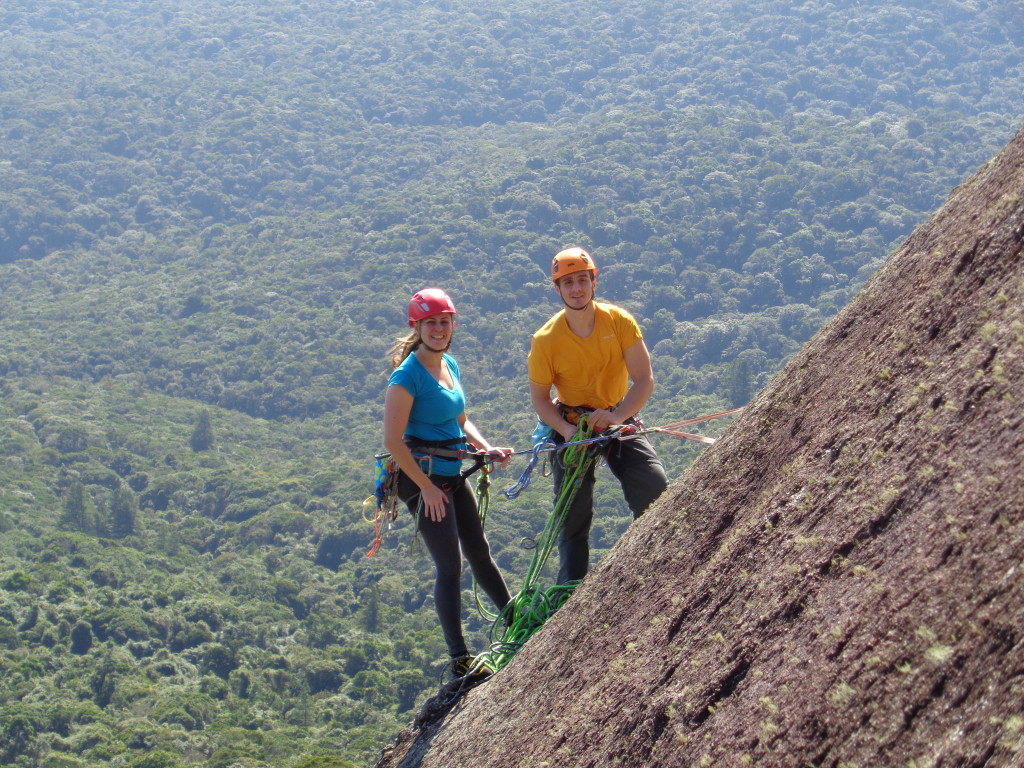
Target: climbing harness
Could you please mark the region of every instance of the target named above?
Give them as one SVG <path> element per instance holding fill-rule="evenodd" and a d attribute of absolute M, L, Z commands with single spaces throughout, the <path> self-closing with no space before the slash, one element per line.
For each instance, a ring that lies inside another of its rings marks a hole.
<path fill-rule="evenodd" d="M 541 460 L 543 454 L 583 447 L 592 446 L 602 447 L 612 439 L 630 439 L 645 434 L 634 427 L 628 426 L 616 427 L 595 436 L 586 430 L 579 431 L 573 440 L 559 444 L 550 438 L 546 438 L 521 454 L 530 454 L 531 457 L 527 466 L 516 483 L 502 493 L 510 500 L 517 498 L 524 489 L 529 486 L 532 474 L 536 466 Z M 580 438 L 581 434 L 588 435 Z"/>
<path fill-rule="evenodd" d="M 529 485 L 532 474 L 544 454 L 569 448 L 607 442 L 614 439 L 620 440 L 635 439 L 651 434 L 662 434 L 710 445 L 716 443 L 716 438 L 681 431 L 677 428 L 736 414 L 744 409 L 740 407 L 721 412 L 671 423 L 657 427 L 645 428 L 640 423 L 630 424 L 593 436 L 581 438 L 578 434 L 573 441 L 557 444 L 549 436 L 534 444 L 531 448 L 515 455 L 530 455 L 529 462 L 516 483 L 504 491 L 505 498 L 514 499 Z M 540 434 L 539 430 L 535 430 L 535 435 Z"/>
<path fill-rule="evenodd" d="M 397 490 L 399 470 L 390 452 L 375 453 L 375 493 L 363 502 L 363 518 L 374 525 L 374 541 L 367 556 L 373 557 L 381 546 L 385 533 L 391 529 L 398 516 L 399 501 Z M 481 482 L 491 470 L 488 464 L 488 455 L 472 449 L 457 449 L 449 447 L 455 445 L 469 445 L 464 436 L 441 441 L 407 440 L 406 444 L 417 454 L 424 454 L 427 465 L 425 470 L 429 475 L 433 458 L 460 460 L 473 459 L 473 464 L 459 473 L 452 481 L 444 484 L 441 489 L 447 493 L 460 487 L 471 475 L 480 470 L 484 471 Z M 478 503 L 486 503 L 490 500 L 486 495 L 482 497 L 481 485 L 478 483 L 477 492 Z M 372 520 L 367 516 L 366 508 L 375 503 L 375 512 Z M 417 534 L 420 506 L 414 512 L 417 519 Z M 484 482 L 483 489 L 484 494 L 490 485 Z"/>

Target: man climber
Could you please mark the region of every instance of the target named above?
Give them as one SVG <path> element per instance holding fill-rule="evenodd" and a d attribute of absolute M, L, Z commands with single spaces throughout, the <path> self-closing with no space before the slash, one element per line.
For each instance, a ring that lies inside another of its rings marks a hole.
<path fill-rule="evenodd" d="M 555 255 L 551 266 L 552 280 L 564 307 L 534 334 L 527 364 L 532 404 L 540 419 L 553 430 L 556 444 L 573 440 L 580 416 L 585 415 L 587 426 L 596 434 L 616 425 L 637 424 L 636 416 L 653 392 L 653 375 L 650 356 L 637 323 L 627 311 L 610 303 L 596 303 L 597 269 L 590 254 L 582 247 L 568 247 Z M 634 519 L 639 518 L 667 486 L 667 475 L 647 436 L 632 439 L 610 440 L 604 456 L 609 467 L 619 481 Z M 560 565 L 557 583 L 562 584 L 581 579 L 588 573 L 590 555 L 589 536 L 593 518 L 594 464 L 591 464 L 566 515 L 559 538 Z M 554 460 L 554 494 L 557 504 L 565 472 L 561 460 Z M 557 398 L 550 398 L 553 387 Z"/>

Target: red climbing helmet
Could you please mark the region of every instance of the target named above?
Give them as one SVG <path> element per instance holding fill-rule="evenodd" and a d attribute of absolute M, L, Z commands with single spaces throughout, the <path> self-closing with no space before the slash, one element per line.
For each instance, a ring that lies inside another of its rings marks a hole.
<path fill-rule="evenodd" d="M 551 267 L 552 279 L 556 285 L 559 279 L 569 274 L 581 271 L 590 271 L 595 277 L 598 271 L 590 254 L 582 247 L 575 246 L 564 249 L 554 256 Z"/>
<path fill-rule="evenodd" d="M 414 327 L 417 322 L 431 316 L 444 313 L 453 315 L 457 314 L 453 301 L 447 293 L 438 288 L 426 288 L 419 291 L 412 296 L 408 308 L 408 322 L 410 327 Z"/>

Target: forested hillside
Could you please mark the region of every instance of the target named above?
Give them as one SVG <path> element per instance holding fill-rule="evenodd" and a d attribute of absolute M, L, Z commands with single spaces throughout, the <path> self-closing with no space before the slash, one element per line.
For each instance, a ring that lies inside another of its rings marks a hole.
<path fill-rule="evenodd" d="M 434 0 L 259 2 L 143 0 L 7 0 L 0 13 L 0 761 L 19 766 L 354 765 L 367 764 L 435 685 L 443 648 L 428 592 L 431 570 L 404 518 L 376 558 L 366 559 L 373 528 L 361 519 L 379 435 L 385 349 L 404 328 L 404 306 L 411 291 L 432 283 L 453 293 L 461 321 L 455 341 L 475 421 L 494 441 L 526 449 L 533 425 L 524 372 L 530 335 L 557 307 L 546 273 L 553 252 L 568 241 L 590 246 L 600 267 L 599 293 L 636 313 L 652 350 L 658 387 L 645 415 L 653 425 L 740 405 L 851 297 L 893 247 L 1015 132 L 1024 113 L 1024 5 L 1020 2 L 747 2 L 473 2 Z M 499 495 L 523 467 L 522 460 L 495 481 L 487 530 L 514 590 L 530 557 L 519 541 L 537 534 L 548 511 L 548 486 L 539 480 L 515 503 Z M 596 556 L 614 542 L 628 515 L 608 476 L 599 485 Z M 657 445 L 674 477 L 699 449 L 664 437 Z M 485 643 L 485 621 L 473 617 L 474 640 Z"/>

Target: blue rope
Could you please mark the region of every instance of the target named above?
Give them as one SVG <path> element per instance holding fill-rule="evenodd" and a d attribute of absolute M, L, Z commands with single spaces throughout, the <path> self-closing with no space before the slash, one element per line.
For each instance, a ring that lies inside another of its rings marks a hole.
<path fill-rule="evenodd" d="M 552 450 L 557 447 L 553 440 L 549 438 L 545 439 L 532 446 L 530 450 L 523 452 L 531 455 L 529 462 L 518 480 L 514 485 L 503 492 L 506 498 L 511 500 L 517 498 L 521 492 L 529 486 L 532 473 L 540 458 L 541 452 Z"/>
<path fill-rule="evenodd" d="M 617 429 L 615 431 L 601 434 L 588 438 L 556 444 L 551 438 L 545 438 L 520 455 L 530 454 L 531 458 L 519 479 L 513 486 L 503 492 L 507 499 L 515 499 L 530 483 L 531 475 L 542 453 L 605 442 L 615 439 L 630 439 L 640 436 L 641 432 L 633 430 Z"/>

